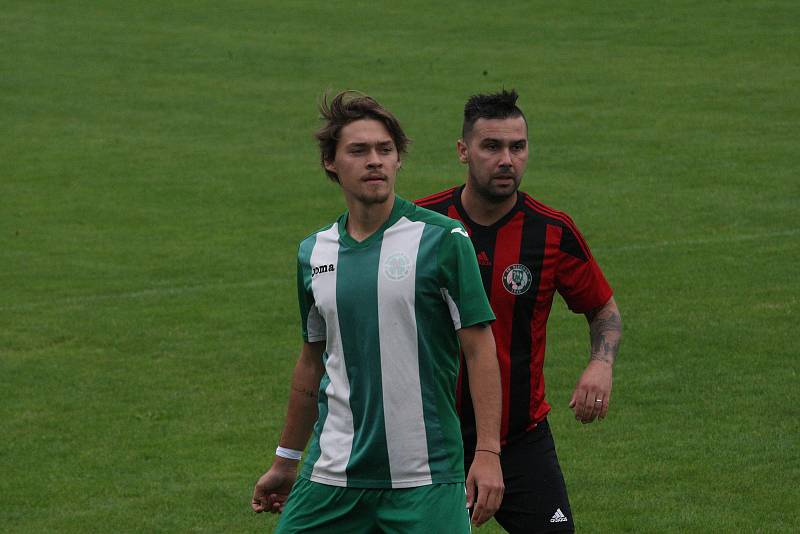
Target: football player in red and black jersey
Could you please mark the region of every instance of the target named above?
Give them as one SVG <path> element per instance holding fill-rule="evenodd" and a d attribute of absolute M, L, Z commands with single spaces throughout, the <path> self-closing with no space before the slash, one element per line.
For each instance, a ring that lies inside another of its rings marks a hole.
<path fill-rule="evenodd" d="M 559 293 L 573 312 L 585 315 L 588 321 L 591 345 L 589 361 L 576 385 L 569 405 L 578 421 L 589 423 L 607 416 L 612 388 L 612 369 L 621 339 L 621 319 L 611 288 L 570 216 L 545 205 L 518 189 L 526 167 L 529 153 L 527 121 L 516 103 L 517 92 L 504 90 L 498 93 L 472 96 L 465 106 L 462 136 L 457 143 L 458 157 L 468 168 L 466 184 L 418 200 L 417 204 L 462 221 L 474 244 L 485 290 L 498 320 L 492 325 L 501 372 L 503 400 L 501 464 L 505 479 L 505 496 L 495 518 L 510 533 L 549 532 L 573 532 L 574 526 L 566 488 L 547 420 L 550 407 L 546 400 L 543 370 L 547 321 L 555 292 Z M 461 366 L 457 403 L 461 416 L 467 466 L 475 444 L 475 423 L 465 366 Z"/>

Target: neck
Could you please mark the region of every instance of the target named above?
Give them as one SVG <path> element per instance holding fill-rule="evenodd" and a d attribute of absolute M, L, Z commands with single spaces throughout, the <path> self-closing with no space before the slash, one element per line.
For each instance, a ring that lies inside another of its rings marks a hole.
<path fill-rule="evenodd" d="M 469 218 L 476 223 L 483 226 L 490 226 L 499 220 L 511 211 L 516 204 L 518 191 L 508 197 L 497 202 L 486 198 L 478 194 L 470 185 L 468 181 L 461 195 L 461 202 Z"/>
<path fill-rule="evenodd" d="M 349 213 L 347 220 L 346 229 L 349 235 L 355 240 L 360 242 L 367 238 L 380 228 L 390 217 L 395 201 L 395 196 L 393 193 L 387 200 L 381 203 L 366 203 L 348 200 L 347 202 Z"/>

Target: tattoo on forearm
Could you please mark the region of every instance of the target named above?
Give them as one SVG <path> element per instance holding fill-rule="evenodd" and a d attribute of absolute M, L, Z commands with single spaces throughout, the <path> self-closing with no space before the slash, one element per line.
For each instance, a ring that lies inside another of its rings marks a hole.
<path fill-rule="evenodd" d="M 298 387 L 293 384 L 292 386 L 291 386 L 293 390 L 298 392 L 307 397 L 312 398 L 317 398 L 318 394 L 317 391 L 306 389 L 307 388 Z"/>
<path fill-rule="evenodd" d="M 621 338 L 621 322 L 620 315 L 610 310 L 603 310 L 594 317 L 590 324 L 591 352 L 591 360 L 600 360 L 613 365 L 619 349 Z"/>

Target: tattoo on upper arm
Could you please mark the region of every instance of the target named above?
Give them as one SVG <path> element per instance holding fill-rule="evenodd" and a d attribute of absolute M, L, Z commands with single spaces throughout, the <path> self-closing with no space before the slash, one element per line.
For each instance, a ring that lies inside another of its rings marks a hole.
<path fill-rule="evenodd" d="M 313 390 L 311 390 L 293 385 L 291 386 L 293 390 L 298 392 L 307 397 L 312 398 L 317 398 L 318 394 L 318 392 Z"/>
<path fill-rule="evenodd" d="M 591 360 L 598 360 L 613 364 L 619 349 L 621 338 L 621 319 L 619 314 L 610 310 L 602 310 L 592 320 L 590 324 L 591 352 Z"/>

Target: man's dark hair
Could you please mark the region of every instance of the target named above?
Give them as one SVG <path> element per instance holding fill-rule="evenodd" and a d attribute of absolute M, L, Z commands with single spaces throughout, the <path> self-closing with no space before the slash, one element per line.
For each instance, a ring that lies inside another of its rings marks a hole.
<path fill-rule="evenodd" d="M 325 94 L 320 107 L 321 118 L 325 121 L 325 125 L 316 132 L 315 136 L 319 143 L 321 162 L 323 168 L 330 179 L 338 183 L 339 179 L 337 174 L 325 168 L 325 163 L 334 161 L 341 130 L 350 123 L 362 119 L 370 119 L 379 121 L 385 126 L 393 140 L 398 153 L 398 158 L 405 153 L 408 145 L 411 141 L 405 134 L 395 116 L 371 97 L 356 91 L 343 91 L 336 95 L 329 103 Z"/>
<path fill-rule="evenodd" d="M 464 120 L 462 128 L 462 139 L 466 140 L 467 137 L 471 132 L 476 121 L 481 118 L 488 119 L 503 119 L 517 117 L 522 117 L 525 121 L 527 126 L 527 121 L 522 111 L 516 104 L 518 97 L 516 90 L 507 91 L 504 89 L 499 92 L 491 94 L 479 94 L 471 96 L 468 100 L 464 108 Z"/>

